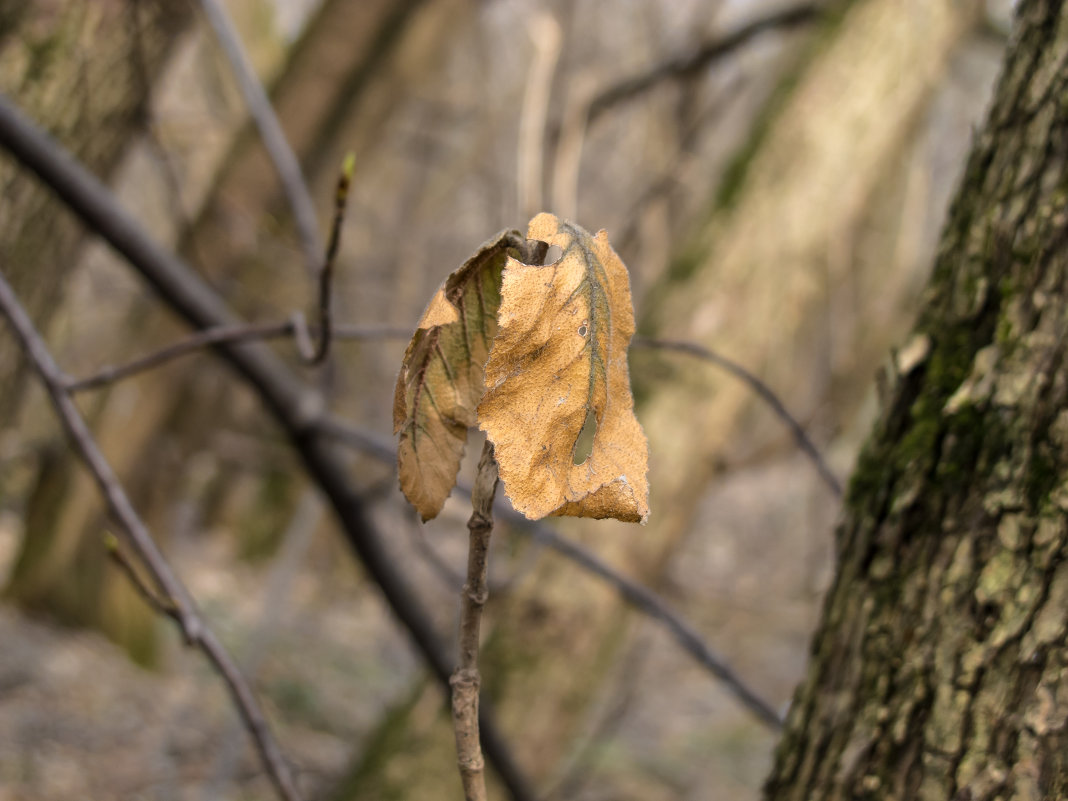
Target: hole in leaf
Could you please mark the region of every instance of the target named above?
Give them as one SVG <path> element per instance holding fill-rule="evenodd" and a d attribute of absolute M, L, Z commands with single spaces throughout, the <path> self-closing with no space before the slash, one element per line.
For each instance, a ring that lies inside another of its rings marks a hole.
<path fill-rule="evenodd" d="M 585 337 L 588 332 L 588 321 L 584 320 L 582 324 L 579 326 L 577 334 L 581 337 Z"/>
<path fill-rule="evenodd" d="M 536 266 L 540 266 L 545 264 L 545 256 L 549 248 L 548 243 L 540 240 L 532 239 L 527 239 L 525 245 L 525 252 L 521 252 L 520 258 L 524 263 Z"/>
<path fill-rule="evenodd" d="M 589 408 L 583 426 L 579 434 L 574 447 L 573 462 L 576 466 L 582 464 L 588 459 L 592 452 L 595 437 L 597 429 L 597 419 L 594 410 Z"/>
<path fill-rule="evenodd" d="M 543 262 L 546 265 L 552 264 L 560 260 L 563 255 L 563 251 L 561 247 L 557 245 L 551 245 L 548 249 Z"/>

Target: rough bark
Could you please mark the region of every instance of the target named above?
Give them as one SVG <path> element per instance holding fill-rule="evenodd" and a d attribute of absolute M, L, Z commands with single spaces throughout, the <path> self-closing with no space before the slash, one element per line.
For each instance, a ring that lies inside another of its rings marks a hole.
<path fill-rule="evenodd" d="M 1068 616 L 1068 484 L 1068 344 L 1063 336 L 1068 312 L 1068 195 L 1063 187 L 1068 144 L 1068 9 L 1053 0 L 1022 2 L 1017 28 L 988 121 L 979 135 L 946 228 L 913 338 L 898 354 L 896 382 L 854 475 L 837 541 L 839 565 L 813 645 L 809 674 L 796 695 L 766 792 L 769 799 L 1059 799 L 1068 795 L 1068 652 L 1065 648 Z"/>

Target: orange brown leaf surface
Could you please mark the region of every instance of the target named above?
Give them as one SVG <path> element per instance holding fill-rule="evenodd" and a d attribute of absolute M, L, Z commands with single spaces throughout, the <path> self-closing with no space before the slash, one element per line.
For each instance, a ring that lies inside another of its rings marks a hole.
<path fill-rule="evenodd" d="M 468 428 L 475 425 L 477 405 L 484 391 L 483 368 L 497 331 L 497 313 L 500 302 L 501 273 L 510 247 L 517 254 L 525 241 L 519 231 L 505 231 L 485 243 L 466 263 L 449 276 L 430 301 L 406 350 L 396 385 L 393 411 L 394 433 L 399 433 L 398 462 L 401 489 L 425 521 L 437 516 L 454 486 L 464 450 Z"/>
<path fill-rule="evenodd" d="M 648 512 L 647 441 L 633 411 L 627 357 L 628 346 L 635 327 L 627 270 L 609 244 L 604 230 L 593 236 L 576 225 L 543 212 L 531 221 L 527 237 L 561 247 L 563 255 L 555 264 L 534 267 L 509 257 L 503 276 L 497 333 L 484 370 L 486 392 L 478 408 L 478 422 L 493 443 L 505 489 L 514 507 L 532 520 L 555 514 L 645 522 Z"/>

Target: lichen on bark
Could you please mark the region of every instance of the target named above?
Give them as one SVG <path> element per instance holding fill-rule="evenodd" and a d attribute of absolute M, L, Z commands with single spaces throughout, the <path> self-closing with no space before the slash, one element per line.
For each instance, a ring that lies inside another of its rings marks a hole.
<path fill-rule="evenodd" d="M 1068 399 L 1063 322 L 1068 318 L 1068 260 L 1064 246 L 1068 205 L 1061 187 L 1068 150 L 1068 75 L 1060 68 L 1068 54 L 1068 14 L 1057 1 L 1037 0 L 1020 4 L 1018 27 L 985 129 L 978 136 L 947 225 L 915 332 L 930 342 L 928 353 L 906 374 L 900 375 L 855 470 L 837 540 L 839 565 L 815 639 L 808 676 L 797 692 L 766 790 L 768 799 L 899 798 L 1059 798 L 1068 789 L 1064 704 L 1068 694 L 1065 641 L 1068 612 L 1068 538 L 1063 516 L 1068 467 L 1063 432 Z"/>

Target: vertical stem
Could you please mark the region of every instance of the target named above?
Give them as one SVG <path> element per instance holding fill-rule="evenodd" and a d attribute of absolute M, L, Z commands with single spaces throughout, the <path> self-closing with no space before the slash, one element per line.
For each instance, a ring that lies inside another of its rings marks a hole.
<path fill-rule="evenodd" d="M 461 614 L 459 638 L 459 663 L 450 680 L 452 691 L 452 710 L 459 767 L 466 801 L 486 801 L 484 762 L 480 745 L 478 720 L 480 679 L 478 668 L 479 635 L 482 611 L 488 597 L 487 580 L 488 549 L 493 526 L 492 507 L 498 481 L 498 470 L 492 443 L 487 440 L 481 456 L 472 496 L 472 513 L 468 523 L 470 538 L 467 578 L 461 594 Z"/>

